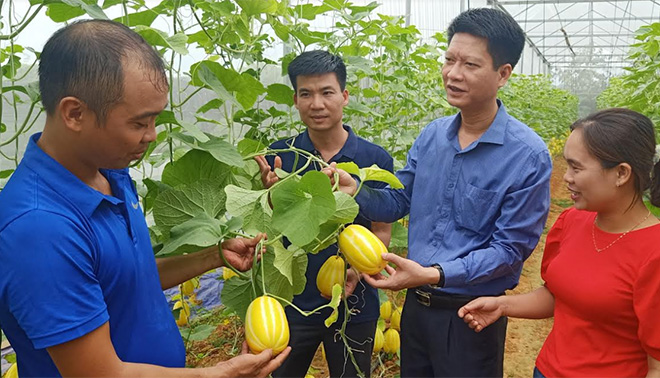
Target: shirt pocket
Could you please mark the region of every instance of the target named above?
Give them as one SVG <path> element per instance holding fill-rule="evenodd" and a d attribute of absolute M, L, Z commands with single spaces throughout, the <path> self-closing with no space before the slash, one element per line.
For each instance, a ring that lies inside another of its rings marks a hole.
<path fill-rule="evenodd" d="M 459 226 L 475 232 L 479 234 L 485 233 L 492 229 L 492 224 L 499 207 L 497 205 L 498 192 L 479 188 L 466 182 L 465 190 L 461 191 L 456 202 L 455 220 Z"/>

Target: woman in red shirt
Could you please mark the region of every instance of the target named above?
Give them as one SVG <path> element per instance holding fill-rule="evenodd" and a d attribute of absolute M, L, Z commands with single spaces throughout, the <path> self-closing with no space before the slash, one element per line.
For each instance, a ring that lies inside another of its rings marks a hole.
<path fill-rule="evenodd" d="M 660 377 L 660 221 L 652 215 L 643 202 L 643 194 L 649 187 L 653 206 L 660 206 L 660 167 L 657 163 L 653 123 L 646 117 L 628 109 L 608 109 L 593 114 L 573 124 L 563 154 L 569 166 L 564 177 L 575 205 L 562 213 L 547 236 L 541 273 L 546 285 L 528 294 L 478 298 L 459 309 L 459 314 L 477 333 L 502 316 L 536 319 L 554 317 L 554 324 L 536 361 L 534 377 Z"/>

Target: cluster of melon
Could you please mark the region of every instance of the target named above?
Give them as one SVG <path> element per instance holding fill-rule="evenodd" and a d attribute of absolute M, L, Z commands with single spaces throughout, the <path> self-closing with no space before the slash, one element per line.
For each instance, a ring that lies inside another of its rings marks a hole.
<path fill-rule="evenodd" d="M 380 318 L 384 321 L 379 321 L 374 338 L 374 353 L 379 353 L 382 349 L 385 353 L 396 354 L 400 347 L 400 334 L 399 336 L 402 308 L 395 306 L 390 301 L 386 301 L 380 305 Z"/>

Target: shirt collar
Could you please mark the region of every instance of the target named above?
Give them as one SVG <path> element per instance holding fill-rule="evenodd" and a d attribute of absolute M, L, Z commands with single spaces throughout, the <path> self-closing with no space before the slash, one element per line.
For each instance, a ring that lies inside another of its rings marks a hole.
<path fill-rule="evenodd" d="M 502 102 L 498 98 L 497 101 L 498 109 L 496 116 L 491 124 L 484 134 L 479 139 L 476 143 L 487 143 L 503 145 L 506 128 L 509 118 L 509 116 Z M 457 137 L 459 126 L 460 128 L 461 116 L 460 112 L 452 117 L 455 117 L 450 122 L 446 135 L 448 140 L 451 140 Z"/>
<path fill-rule="evenodd" d="M 347 158 L 352 161 L 355 157 L 357 153 L 358 145 L 358 138 L 350 126 L 344 124 L 343 127 L 348 133 L 348 136 L 346 141 L 340 150 L 333 158 L 333 160 L 337 160 L 342 156 Z M 296 147 L 303 149 L 310 152 L 316 152 L 315 148 L 307 130 L 305 130 L 295 142 Z"/>
<path fill-rule="evenodd" d="M 107 196 L 92 188 L 86 184 L 41 149 L 37 144 L 42 133 L 36 133 L 30 137 L 22 162 L 24 164 L 37 174 L 43 182 L 53 190 L 66 198 L 86 216 L 90 217 L 102 201 L 105 200 L 115 204 L 123 202 L 117 198 L 111 196 Z M 110 179 L 110 174 L 105 175 Z"/>

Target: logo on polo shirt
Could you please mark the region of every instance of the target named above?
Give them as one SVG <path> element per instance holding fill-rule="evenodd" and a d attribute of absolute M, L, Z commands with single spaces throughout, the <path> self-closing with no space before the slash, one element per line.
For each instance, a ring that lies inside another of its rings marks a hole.
<path fill-rule="evenodd" d="M 139 204 L 136 202 L 132 202 L 132 206 L 136 211 L 138 208 Z"/>

